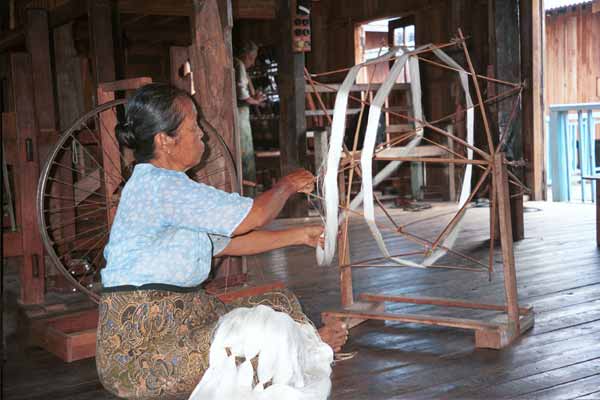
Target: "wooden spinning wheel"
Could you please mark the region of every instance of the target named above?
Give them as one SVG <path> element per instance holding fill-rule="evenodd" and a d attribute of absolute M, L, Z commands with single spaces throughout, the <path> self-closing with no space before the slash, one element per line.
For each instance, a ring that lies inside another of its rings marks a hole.
<path fill-rule="evenodd" d="M 474 330 L 476 347 L 500 349 L 508 345 L 521 334 L 533 326 L 534 317 L 532 307 L 520 307 L 518 302 L 512 233 L 509 182 L 524 191 L 528 191 L 516 175 L 510 172 L 504 150 L 517 112 L 522 85 L 479 75 L 475 71 L 461 30 L 458 37 L 447 43 L 422 45 L 414 49 L 393 49 L 375 59 L 348 68 L 311 75 L 305 70 L 305 77 L 331 127 L 330 143 L 323 175 L 323 195 L 312 195 L 325 203 L 325 248 L 316 256 L 320 264 L 330 265 L 337 246 L 340 275 L 341 309 L 323 312 L 322 319 L 326 325 L 334 320 L 343 320 L 351 327 L 367 320 L 397 321 Z M 395 171 L 404 162 L 413 162 L 464 165 L 461 194 L 456 211 L 448 223 L 431 238 L 416 235 L 406 228 L 414 222 L 404 224 L 395 220 L 373 193 L 373 185 Z M 487 271 L 490 276 L 495 264 L 495 226 L 499 226 L 506 304 L 490 304 L 455 299 L 390 295 L 378 293 L 361 293 L 356 296 L 353 289 L 352 268 L 394 268 L 398 267 L 460 269 L 476 272 Z M 428 121 L 423 114 L 419 62 L 424 62 L 459 73 L 459 80 L 464 92 L 465 104 L 455 113 Z M 459 233 L 462 218 L 477 193 L 488 188 L 490 209 L 488 265 L 453 248 Z M 348 228 L 350 213 L 364 217 L 381 256 L 354 262 L 350 260 Z M 492 310 L 500 314 L 492 319 L 447 317 L 433 314 L 404 314 L 385 312 L 384 303 L 424 304 L 458 309 Z M 370 64 L 389 63 L 393 58 L 393 65 L 371 101 L 349 95 L 359 71 Z M 363 146 L 359 151 L 357 147 L 360 122 L 355 130 L 352 150 L 345 147 L 344 139 L 348 98 L 361 104 L 359 122 L 367 104 L 370 108 Z M 410 88 L 413 109 L 411 113 L 398 113 L 384 106 L 391 89 L 406 65 L 411 75 Z M 388 139 L 375 148 L 378 123 L 382 110 L 411 125 L 396 139 Z M 486 104 L 514 96 L 509 123 L 501 130 L 493 131 L 486 110 Z M 466 138 L 462 138 L 437 126 L 441 122 L 458 118 L 463 108 L 466 112 Z M 384 229 L 412 244 L 399 254 L 390 254 L 379 228 Z M 484 100 L 479 79 L 510 87 L 501 94 Z M 474 114 L 476 110 L 481 115 L 487 148 L 477 148 L 474 139 Z M 337 92 L 331 120 L 319 93 L 318 85 Z M 420 154 L 417 150 L 421 140 L 445 151 L 447 156 L 436 158 Z M 318 76 L 335 74 L 347 71 L 343 83 L 335 88 L 314 80 Z M 455 46 L 462 48 L 467 66 L 463 67 L 440 49 Z M 389 226 L 381 226 L 375 219 L 375 203 L 390 222 Z M 354 174 L 361 179 L 361 192 L 350 199 Z M 376 175 L 372 174 L 372 163 L 377 160 L 390 162 Z M 440 135 L 462 149 L 464 153 L 457 152 L 440 142 Z M 474 168 L 481 170 L 475 186 L 470 187 Z M 450 255 L 463 261 L 438 264 L 439 259 L 448 260 Z M 469 81 L 473 86 L 476 101 L 471 94 Z M 338 214 L 339 209 L 346 212 L 342 219 Z M 364 212 L 356 212 L 362 202 Z M 424 136 L 424 129 L 431 133 L 430 137 Z M 432 60 L 434 55 L 440 62 Z M 349 176 L 346 183 L 345 171 Z"/>
<path fill-rule="evenodd" d="M 46 252 L 54 265 L 73 286 L 74 290 L 81 291 L 97 302 L 99 298 L 100 280 L 100 271 L 106 263 L 103 257 L 103 250 L 108 240 L 111 225 L 119 200 L 120 192 L 133 170 L 134 163 L 131 151 L 120 148 L 114 133 L 114 125 L 125 116 L 126 98 L 107 102 L 98 106 L 75 121 L 71 127 L 65 131 L 51 152 L 39 180 L 37 196 L 38 223 Z M 240 191 L 234 161 L 223 139 L 206 120 L 199 120 L 200 126 L 205 133 L 206 151 L 202 161 L 192 172 L 194 179 L 226 191 Z"/>

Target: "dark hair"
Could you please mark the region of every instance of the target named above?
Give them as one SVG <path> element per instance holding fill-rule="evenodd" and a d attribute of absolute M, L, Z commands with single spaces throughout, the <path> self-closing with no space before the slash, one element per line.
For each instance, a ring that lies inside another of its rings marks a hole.
<path fill-rule="evenodd" d="M 172 137 L 177 136 L 177 131 L 185 116 L 181 110 L 178 100 L 185 98 L 192 99 L 190 95 L 185 91 L 164 83 L 151 83 L 137 89 L 127 102 L 125 120 L 117 124 L 115 128 L 116 136 L 120 144 L 133 149 L 135 158 L 138 163 L 146 162 L 154 158 L 154 138 L 157 133 L 163 132 Z"/>

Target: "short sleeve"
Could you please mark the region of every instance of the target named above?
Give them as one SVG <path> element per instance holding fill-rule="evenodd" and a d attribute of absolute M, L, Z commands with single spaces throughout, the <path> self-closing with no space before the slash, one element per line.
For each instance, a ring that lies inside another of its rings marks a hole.
<path fill-rule="evenodd" d="M 213 257 L 217 255 L 223 251 L 227 246 L 230 242 L 232 240 L 228 237 L 219 235 L 210 234 L 208 235 L 212 243 L 212 253 Z"/>
<path fill-rule="evenodd" d="M 216 235 L 231 237 L 234 231 L 245 218 L 252 208 L 253 200 L 249 198 L 243 197 L 236 193 L 228 193 L 207 185 L 193 181 L 182 172 L 174 172 L 163 175 L 159 179 L 161 180 L 157 186 L 156 200 L 155 204 L 162 223 L 167 226 L 173 226 Z"/>

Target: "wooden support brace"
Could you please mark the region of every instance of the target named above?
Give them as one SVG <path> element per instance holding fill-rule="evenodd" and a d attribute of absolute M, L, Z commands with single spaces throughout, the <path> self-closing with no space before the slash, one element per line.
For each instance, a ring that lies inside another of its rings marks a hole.
<path fill-rule="evenodd" d="M 509 323 L 514 324 L 515 328 L 513 332 L 519 332 L 518 294 L 517 293 L 515 263 L 513 245 L 513 238 L 510 207 L 510 194 L 506 169 L 506 159 L 504 153 L 498 153 L 493 160 L 494 187 L 498 209 L 499 219 L 500 236 L 503 260 L 503 268 L 505 292 L 508 309 Z"/>

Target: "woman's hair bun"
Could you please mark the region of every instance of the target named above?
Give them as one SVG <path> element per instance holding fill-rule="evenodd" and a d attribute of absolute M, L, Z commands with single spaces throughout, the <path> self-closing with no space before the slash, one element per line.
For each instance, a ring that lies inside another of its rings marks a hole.
<path fill-rule="evenodd" d="M 122 123 L 118 123 L 115 128 L 115 131 L 118 142 L 122 145 L 132 149 L 136 149 L 136 137 L 134 133 L 131 128 L 130 124 L 126 122 Z"/>

